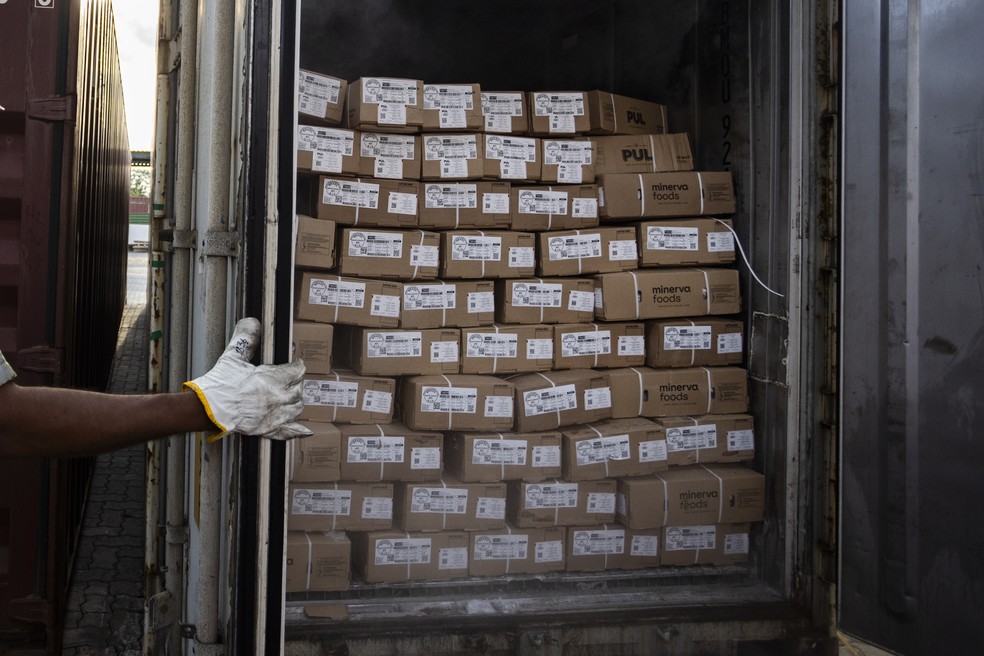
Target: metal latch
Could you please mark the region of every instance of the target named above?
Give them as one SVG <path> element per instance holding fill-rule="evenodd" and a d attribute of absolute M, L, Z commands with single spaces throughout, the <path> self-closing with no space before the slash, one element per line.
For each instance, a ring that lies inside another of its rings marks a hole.
<path fill-rule="evenodd" d="M 36 346 L 18 351 L 16 357 L 17 369 L 39 373 L 48 373 L 58 375 L 62 373 L 62 369 L 64 354 L 64 349 L 42 346 Z"/>
<path fill-rule="evenodd" d="M 75 115 L 75 95 L 69 95 L 65 96 L 53 95 L 28 100 L 26 110 L 27 118 L 53 122 L 59 122 L 74 119 Z"/>
<path fill-rule="evenodd" d="M 219 230 L 217 231 L 210 231 L 206 233 L 201 245 L 201 253 L 207 256 L 219 256 L 238 257 L 240 250 L 240 237 L 238 232 L 232 232 Z"/>

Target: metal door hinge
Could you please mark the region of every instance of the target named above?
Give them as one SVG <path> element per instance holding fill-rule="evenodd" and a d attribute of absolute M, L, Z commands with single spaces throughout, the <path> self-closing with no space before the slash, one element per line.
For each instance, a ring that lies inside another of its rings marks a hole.
<path fill-rule="evenodd" d="M 238 257 L 240 250 L 240 237 L 238 232 L 232 232 L 219 230 L 207 232 L 201 244 L 201 253 L 207 256 L 217 256 Z"/>
<path fill-rule="evenodd" d="M 45 121 L 56 122 L 71 120 L 75 118 L 75 95 L 62 96 L 53 95 L 44 97 L 30 99 L 27 104 L 27 113 L 28 118 Z"/>

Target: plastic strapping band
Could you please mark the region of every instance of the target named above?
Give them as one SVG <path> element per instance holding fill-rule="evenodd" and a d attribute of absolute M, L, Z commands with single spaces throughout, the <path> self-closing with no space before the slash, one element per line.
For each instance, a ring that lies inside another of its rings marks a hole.
<path fill-rule="evenodd" d="M 313 545 L 308 533 L 304 532 L 308 547 L 308 552 L 306 572 L 306 581 L 305 590 L 310 592 L 311 586 L 311 574 L 313 567 Z"/>
<path fill-rule="evenodd" d="M 446 314 L 447 308 L 447 296 L 444 292 L 447 286 L 451 286 L 455 288 L 455 297 L 457 301 L 457 288 L 455 283 L 449 283 L 445 281 L 441 281 L 442 293 L 442 326 L 447 326 L 447 318 Z"/>
<path fill-rule="evenodd" d="M 651 172 L 657 172 L 656 160 L 655 151 L 655 143 L 652 133 L 648 137 L 651 148 L 650 153 L 652 153 L 652 157 Z"/>
<path fill-rule="evenodd" d="M 690 366 L 694 366 L 695 362 L 696 350 L 696 345 L 692 344 L 691 349 L 691 359 Z M 693 319 L 685 319 L 690 322 L 692 328 L 697 326 Z M 706 279 L 706 274 L 705 277 Z"/>
<path fill-rule="evenodd" d="M 455 207 L 455 223 L 454 228 L 457 229 L 460 224 L 460 201 L 456 200 Z M 453 183 L 454 192 L 455 192 L 454 196 L 456 199 L 460 199 L 460 183 Z"/>
<path fill-rule="evenodd" d="M 446 525 L 447 511 L 446 506 L 442 511 L 442 530 L 446 530 Z M 446 482 L 441 478 L 442 487 L 446 490 L 447 486 Z M 445 503 L 446 505 L 446 498 Z"/>
<path fill-rule="evenodd" d="M 638 174 L 639 185 L 640 207 L 640 217 L 645 217 L 646 213 L 646 198 L 645 187 L 642 174 Z"/>
<path fill-rule="evenodd" d="M 292 443 L 290 453 L 290 479 L 293 480 L 295 476 L 296 470 L 296 463 L 298 456 L 297 452 L 298 450 L 298 440 L 292 440 Z"/>
<path fill-rule="evenodd" d="M 707 405 L 706 409 L 705 414 L 710 414 L 711 412 L 713 391 L 712 384 L 712 378 L 710 369 L 703 367 L 702 368 L 705 372 L 706 376 L 707 388 Z"/>
<path fill-rule="evenodd" d="M 666 480 L 661 476 L 657 474 L 657 477 L 662 481 L 664 490 L 664 509 L 663 526 L 666 527 L 668 520 L 668 508 L 669 502 L 668 485 Z"/>
<path fill-rule="evenodd" d="M 718 480 L 719 486 L 719 513 L 717 521 L 718 525 L 722 523 L 723 516 L 724 500 L 723 479 L 717 474 L 705 465 L 701 465 L 704 469 Z"/>
<path fill-rule="evenodd" d="M 493 374 L 497 373 L 498 348 L 499 344 L 498 339 L 493 346 Z M 495 334 L 499 336 L 500 329 L 498 324 L 493 324 L 493 328 L 495 329 Z"/>
<path fill-rule="evenodd" d="M 704 278 L 704 285 L 706 296 L 706 314 L 710 316 L 712 307 L 711 304 L 711 294 L 709 278 L 708 271 L 705 269 L 695 269 L 701 272 Z"/>
<path fill-rule="evenodd" d="M 616 110 L 616 107 L 614 98 L 614 94 L 609 93 L 610 102 L 612 110 L 612 114 L 614 119 L 614 126 L 613 134 L 618 134 L 618 114 Z"/>
<path fill-rule="evenodd" d="M 421 255 L 425 234 L 423 230 L 418 230 L 420 237 L 418 243 L 418 262 Z M 413 265 L 413 273 L 410 280 L 416 280 L 418 276 L 419 270 L 419 263 Z M 412 246 L 411 248 L 411 260 L 412 258 Z"/>
<path fill-rule="evenodd" d="M 592 323 L 594 330 L 596 339 L 595 340 L 595 344 L 594 346 L 595 350 L 593 367 L 598 367 L 598 354 L 599 346 L 598 341 L 600 338 L 599 331 L 599 327 L 597 323 Z"/>
<path fill-rule="evenodd" d="M 703 181 L 702 174 L 699 172 L 696 173 L 697 178 L 700 196 L 700 214 L 703 215 L 704 213 L 705 201 L 705 197 Z"/>
<path fill-rule="evenodd" d="M 636 373 L 639 383 L 639 403 L 638 416 L 642 417 L 644 402 L 644 383 L 642 373 L 637 369 L 633 367 L 631 370 Z"/>
<path fill-rule="evenodd" d="M 695 443 L 694 449 L 696 457 L 695 464 L 700 464 L 700 444 L 698 439 Z M 690 417 L 691 421 L 693 422 L 694 426 L 698 428 L 698 434 L 700 425 L 696 417 Z"/>
<path fill-rule="evenodd" d="M 337 403 L 332 406 L 332 422 L 335 422 L 337 417 L 338 404 Z M 340 377 L 338 373 L 334 371 L 335 381 L 340 383 Z M 356 395 L 356 404 L 358 404 L 358 384 L 357 382 Z"/>
<path fill-rule="evenodd" d="M 353 225 L 358 226 L 359 224 L 360 216 L 361 200 L 357 200 L 355 204 L 355 216 Z M 361 192 L 362 178 L 356 178 L 356 183 L 360 188 Z M 362 194 L 357 194 L 358 199 Z"/>
<path fill-rule="evenodd" d="M 341 275 L 337 277 L 338 286 L 336 289 L 335 297 L 334 310 L 334 316 L 333 323 L 337 323 L 338 319 L 340 296 L 341 286 L 342 280 Z"/>
<path fill-rule="evenodd" d="M 512 546 L 513 546 L 511 541 L 509 541 L 506 551 L 506 565 L 505 572 L 506 574 L 510 573 L 511 554 Z M 511 538 L 511 529 L 508 524 L 506 524 L 507 533 Z"/>
<path fill-rule="evenodd" d="M 580 244 L 578 243 L 577 257 L 578 269 L 578 275 L 582 274 L 582 257 L 580 249 Z M 575 236 L 578 237 L 582 234 L 579 229 L 575 229 Z"/>
<path fill-rule="evenodd" d="M 380 457 L 380 476 L 379 480 L 381 481 L 385 480 L 385 465 L 384 458 Z M 385 438 L 385 433 L 379 424 L 375 424 L 377 430 L 382 438 Z M 383 439 L 381 439 L 380 441 L 381 453 L 382 457 L 382 449 L 384 448 Z"/>
<path fill-rule="evenodd" d="M 503 452 L 500 448 L 500 478 L 505 479 L 505 462 L 503 456 L 502 458 Z M 500 441 L 504 441 L 504 436 L 500 433 L 494 433 Z"/>
<path fill-rule="evenodd" d="M 338 512 L 338 484 L 336 481 L 333 485 L 333 489 L 336 493 L 333 498 L 333 508 L 331 530 L 335 530 L 336 528 Z"/>
<path fill-rule="evenodd" d="M 485 265 L 486 259 L 483 255 L 480 259 L 481 261 L 481 278 L 485 278 Z M 484 238 L 485 236 L 485 232 L 479 229 L 479 235 Z"/>
<path fill-rule="evenodd" d="M 604 443 L 601 443 L 602 449 L 605 456 L 604 464 L 605 466 L 605 478 L 608 478 L 610 474 L 609 471 L 609 467 L 608 463 L 609 459 L 606 448 Z M 591 424 L 585 424 L 585 426 L 589 428 L 596 433 L 600 440 L 604 440 L 604 435 L 599 431 Z"/>
<path fill-rule="evenodd" d="M 544 307 L 542 301 L 539 306 L 540 312 L 540 317 L 539 322 L 543 324 L 544 316 Z M 544 284 L 544 279 L 540 278 L 535 278 L 538 284 Z M 561 304 L 563 304 L 563 296 L 561 299 Z"/>
<path fill-rule="evenodd" d="M 411 580 L 411 552 L 409 548 L 409 543 L 406 555 L 406 562 L 407 580 Z M 411 539 L 408 530 L 405 534 L 408 544 Z"/>
<path fill-rule="evenodd" d="M 550 383 L 552 388 L 556 388 L 556 384 L 548 377 L 541 372 L 535 372 L 545 380 Z M 557 427 L 561 426 L 561 417 L 560 413 L 561 411 L 559 407 L 556 411 L 557 417 Z"/>
<path fill-rule="evenodd" d="M 633 299 L 635 307 L 635 320 L 640 319 L 640 293 L 638 279 L 635 271 L 627 271 L 632 276 L 633 282 Z"/>
<path fill-rule="evenodd" d="M 548 214 L 548 223 L 547 230 L 553 229 L 552 228 L 552 222 L 553 214 L 552 212 Z M 552 192 L 553 190 L 552 186 L 548 186 L 548 192 Z"/>
<path fill-rule="evenodd" d="M 559 505 L 555 502 L 554 506 L 555 514 L 554 523 L 555 527 L 559 522 Z M 560 484 L 559 479 L 554 479 L 554 484 Z M 577 485 L 576 483 L 573 485 Z"/>
<path fill-rule="evenodd" d="M 451 431 L 452 427 L 452 411 L 453 413 L 451 398 L 451 392 L 453 388 L 451 382 L 446 375 L 441 374 L 441 377 L 446 381 L 449 392 L 448 399 L 448 406 L 447 417 L 448 421 L 447 430 Z"/>

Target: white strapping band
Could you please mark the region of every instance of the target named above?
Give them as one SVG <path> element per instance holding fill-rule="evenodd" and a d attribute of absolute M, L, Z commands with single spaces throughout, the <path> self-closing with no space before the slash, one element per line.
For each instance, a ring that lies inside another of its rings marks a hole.
<path fill-rule="evenodd" d="M 460 200 L 456 200 L 455 207 L 455 221 L 454 228 L 457 229 L 460 224 Z M 454 196 L 456 199 L 460 199 L 460 183 L 453 183 L 454 191 Z"/>
<path fill-rule="evenodd" d="M 719 497 L 718 495 L 719 503 L 719 512 L 717 520 L 717 524 L 721 524 L 723 517 L 724 500 L 723 479 L 717 474 L 705 465 L 701 465 L 704 469 L 718 480 L 719 486 Z"/>
<path fill-rule="evenodd" d="M 705 300 L 706 308 L 705 315 L 711 315 L 712 306 L 710 284 L 708 270 L 698 268 L 694 268 L 694 270 L 700 272 L 703 276 L 704 280 Z"/>
<path fill-rule="evenodd" d="M 505 480 L 505 463 L 502 450 L 500 448 L 500 479 Z M 495 433 L 495 434 L 500 442 L 504 440 L 503 434 L 499 433 Z"/>
<path fill-rule="evenodd" d="M 381 437 L 380 443 L 381 451 L 380 458 L 379 457 L 380 467 L 379 480 L 381 481 L 385 480 L 385 461 L 384 452 L 381 450 L 385 447 L 384 443 L 385 433 L 382 428 L 379 424 L 375 424 L 376 427 Z"/>
<path fill-rule="evenodd" d="M 556 388 L 556 384 L 548 377 L 541 372 L 535 372 L 545 380 L 550 383 L 552 388 Z M 562 422 L 561 419 L 561 411 L 558 405 L 558 409 L 556 410 L 557 420 L 557 427 L 560 427 Z"/>
<path fill-rule="evenodd" d="M 637 320 L 640 318 L 640 303 L 641 297 L 639 286 L 638 279 L 635 271 L 627 271 L 632 276 L 633 282 L 633 299 L 635 307 L 635 315 L 634 319 Z"/>
<path fill-rule="evenodd" d="M 666 527 L 668 520 L 668 511 L 669 501 L 668 486 L 667 482 L 660 474 L 655 475 L 662 481 L 664 490 L 664 507 L 663 526 Z"/>
<path fill-rule="evenodd" d="M 695 443 L 694 449 L 696 457 L 695 464 L 700 464 L 700 443 L 698 439 Z M 698 419 L 695 417 L 690 417 L 691 421 L 692 421 L 694 426 L 698 428 L 698 434 L 700 425 Z"/>
<path fill-rule="evenodd" d="M 641 371 L 633 367 L 632 366 L 631 370 L 637 374 L 639 385 L 639 401 L 638 412 L 637 416 L 642 416 L 644 403 L 644 393 L 645 393 L 643 376 Z"/>
<path fill-rule="evenodd" d="M 706 367 L 702 367 L 706 375 L 707 389 L 707 404 L 705 414 L 710 414 L 711 412 L 713 392 L 711 371 Z"/>
<path fill-rule="evenodd" d="M 604 462 L 605 468 L 605 478 L 609 477 L 609 467 L 608 463 L 609 459 L 608 454 L 604 447 L 606 446 L 602 442 L 603 451 L 605 458 Z M 596 428 L 591 424 L 585 424 L 585 426 L 589 428 L 597 434 L 598 438 L 604 440 L 604 435 Z"/>
<path fill-rule="evenodd" d="M 333 502 L 332 507 L 334 512 L 332 512 L 332 519 L 331 530 L 336 530 L 337 518 L 339 511 L 338 504 L 339 500 L 337 492 L 338 492 L 338 484 L 336 481 L 333 485 L 333 489 L 336 493 L 333 498 Z"/>
<path fill-rule="evenodd" d="M 336 421 L 337 415 L 338 405 L 336 402 L 332 407 L 332 422 Z M 337 372 L 333 372 L 335 377 L 335 381 L 340 383 L 340 377 Z M 358 384 L 357 382 L 356 393 L 356 405 L 358 408 Z M 337 312 L 337 305 L 336 310 Z"/>
<path fill-rule="evenodd" d="M 306 579 L 305 590 L 310 592 L 311 586 L 311 575 L 313 567 L 313 545 L 308 533 L 305 531 L 305 537 L 308 545 L 308 549 L 306 573 Z"/>
<path fill-rule="evenodd" d="M 453 413 L 451 398 L 452 384 L 446 375 L 441 374 L 441 377 L 446 381 L 449 392 L 448 401 L 447 421 L 448 420 L 447 426 L 447 430 L 452 430 L 452 411 Z"/>
<path fill-rule="evenodd" d="M 650 148 L 650 152 L 653 156 L 651 160 L 651 172 L 657 172 L 656 160 L 655 151 L 655 143 L 652 133 L 648 137 L 651 149 Z"/>
<path fill-rule="evenodd" d="M 699 190 L 700 198 L 700 207 L 699 214 L 702 215 L 704 214 L 705 202 L 705 193 L 702 176 L 701 172 L 696 172 Z"/>
<path fill-rule="evenodd" d="M 546 229 L 548 230 L 552 229 L 552 225 L 553 213 L 551 212 L 548 216 L 548 224 Z M 548 192 L 552 192 L 552 186 L 548 186 Z"/>
<path fill-rule="evenodd" d="M 420 237 L 418 243 L 418 262 L 420 257 L 425 235 L 424 230 L 418 230 Z M 419 264 L 413 264 L 413 272 L 411 277 L 411 281 L 417 279 L 418 274 L 419 270 Z M 412 258 L 412 246 L 411 248 L 411 260 Z"/>
<path fill-rule="evenodd" d="M 506 550 L 506 565 L 505 572 L 506 574 L 510 573 L 511 553 L 513 546 L 512 542 L 509 540 L 508 546 Z M 511 529 L 507 523 L 505 526 L 507 530 L 509 536 L 512 536 Z"/>
<path fill-rule="evenodd" d="M 356 194 L 357 201 L 355 204 L 355 216 L 353 225 L 358 226 L 360 218 L 361 198 L 361 193 Z M 362 178 L 356 178 L 356 183 L 359 187 L 361 192 Z"/>
<path fill-rule="evenodd" d="M 609 97 L 611 106 L 613 119 L 614 119 L 613 134 L 618 134 L 618 115 L 615 103 L 614 94 L 608 93 Z"/>
<path fill-rule="evenodd" d="M 481 263 L 481 278 L 485 278 L 485 265 L 486 259 L 483 255 L 480 259 Z M 485 238 L 485 232 L 481 230 L 477 231 L 481 237 Z"/>
<path fill-rule="evenodd" d="M 640 210 L 639 217 L 646 217 L 646 198 L 645 187 L 642 174 L 638 174 L 639 186 Z"/>
<path fill-rule="evenodd" d="M 409 549 L 408 549 L 405 556 L 406 558 L 406 579 L 411 581 L 411 553 Z M 408 542 L 411 540 L 409 531 L 404 533 Z"/>

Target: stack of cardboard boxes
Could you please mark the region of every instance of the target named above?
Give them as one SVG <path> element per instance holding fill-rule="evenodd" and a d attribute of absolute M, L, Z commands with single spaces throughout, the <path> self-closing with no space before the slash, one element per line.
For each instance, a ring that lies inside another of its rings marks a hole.
<path fill-rule="evenodd" d="M 667 133 L 665 107 L 604 92 L 488 92 L 473 84 L 432 84 L 417 80 L 365 78 L 350 82 L 302 71 L 298 143 L 298 185 L 305 211 L 297 220 L 294 351 L 307 365 L 304 415 L 316 435 L 290 444 L 288 591 L 344 589 L 354 577 L 369 583 L 563 571 L 646 568 L 663 564 L 723 564 L 747 560 L 749 524 L 763 518 L 764 478 L 746 466 L 755 451 L 742 352 L 741 302 L 729 219 L 735 206 L 730 173 L 693 171 L 688 135 Z"/>

